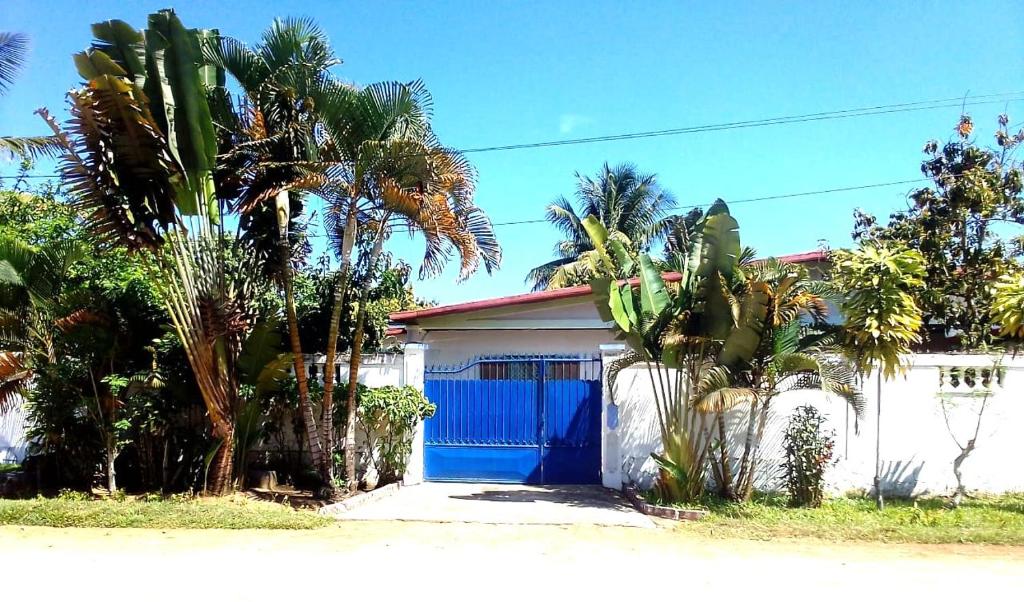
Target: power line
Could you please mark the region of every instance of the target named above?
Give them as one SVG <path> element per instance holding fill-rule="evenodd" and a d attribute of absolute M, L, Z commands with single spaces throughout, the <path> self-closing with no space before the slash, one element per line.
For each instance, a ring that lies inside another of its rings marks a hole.
<path fill-rule="evenodd" d="M 675 128 L 604 135 L 600 136 L 456 149 L 461 154 L 507 151 L 585 144 L 600 142 L 638 139 L 761 127 L 784 125 L 858 117 L 922 111 L 946 108 L 953 108 L 1014 102 L 1024 100 L 1024 90 L 981 95 L 968 95 L 961 97 L 889 104 L 776 117 L 690 126 Z M 0 175 L 0 179 L 37 178 L 59 177 L 59 174 L 31 174 L 27 175 Z"/>
<path fill-rule="evenodd" d="M 462 149 L 458 151 L 464 154 L 528 149 L 593 143 L 598 142 L 636 139 L 759 127 L 782 125 L 876 115 L 922 111 L 927 110 L 1005 103 L 1023 100 L 1019 95 L 1023 92 L 1012 92 L 989 95 L 969 96 L 958 99 L 945 99 L 859 108 L 753 120 L 691 126 L 677 128 L 580 138 Z M 972 99 L 997 97 L 1016 96 L 994 100 L 981 100 L 967 102 Z"/>
<path fill-rule="evenodd" d="M 871 189 L 933 181 L 929 178 L 911 179 L 840 187 L 818 190 L 789 193 L 747 198 L 727 201 L 727 205 L 743 204 L 786 199 Z M 538 219 L 520 220 L 501 222 L 493 222 L 491 226 L 511 226 L 544 223 L 548 223 L 548 219 L 540 218 Z M 675 209 L 697 209 L 709 207 L 710 203 L 676 206 Z M 312 238 L 327 238 L 328 234 L 307 234 L 306 236 Z"/>

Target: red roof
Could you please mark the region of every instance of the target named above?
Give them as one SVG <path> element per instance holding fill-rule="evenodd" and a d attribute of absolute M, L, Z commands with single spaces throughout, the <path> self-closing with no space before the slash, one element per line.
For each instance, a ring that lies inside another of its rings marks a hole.
<path fill-rule="evenodd" d="M 505 307 L 587 296 L 591 293 L 591 288 L 588 284 L 574 287 L 540 291 L 433 307 L 423 309 L 392 313 L 389 317 L 392 322 L 400 324 L 409 324 L 421 319 Z M 813 251 L 797 254 L 778 256 L 778 260 L 789 263 L 807 263 L 827 261 L 827 253 L 823 251 Z M 678 281 L 682 276 L 674 271 L 663 274 L 664 279 L 669 282 Z M 630 283 L 637 284 L 636 279 L 632 279 Z"/>

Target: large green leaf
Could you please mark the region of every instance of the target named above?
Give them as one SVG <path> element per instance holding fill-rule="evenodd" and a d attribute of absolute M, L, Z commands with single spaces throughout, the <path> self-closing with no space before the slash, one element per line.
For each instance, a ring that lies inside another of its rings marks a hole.
<path fill-rule="evenodd" d="M 703 276 L 708 276 L 716 271 L 727 278 L 731 276 L 736 266 L 741 250 L 738 222 L 729 213 L 717 213 L 708 217 L 703 225 L 700 255 L 700 266 L 697 273 Z"/>
<path fill-rule="evenodd" d="M 614 281 L 610 278 L 595 278 L 590 281 L 590 284 L 594 302 L 599 315 L 602 321 L 609 322 L 614 321 L 614 317 L 610 306 L 611 300 L 611 289 Z"/>
<path fill-rule="evenodd" d="M 202 56 L 198 31 L 186 29 L 172 10 L 163 10 L 150 15 L 148 27 L 145 34 L 147 77 L 145 91 L 150 100 L 150 107 L 156 121 L 167 137 L 169 150 L 182 167 L 187 181 L 185 186 L 179 189 L 178 200 L 180 211 L 187 215 L 196 215 L 203 211 L 214 221 L 218 220 L 212 174 L 216 163 L 217 143 L 205 85 L 220 78 L 210 76 L 204 67 L 205 80 L 200 74 Z"/>
<path fill-rule="evenodd" d="M 731 331 L 726 338 L 719 356 L 719 364 L 726 366 L 744 365 L 749 362 L 754 356 L 761 341 L 766 325 L 766 321 L 771 297 L 769 288 L 761 282 L 755 282 L 750 287 L 748 293 L 740 300 L 740 315 L 737 325 Z"/>
<path fill-rule="evenodd" d="M 611 316 L 620 329 L 627 333 L 634 330 L 629 314 L 624 303 L 622 292 L 617 284 L 613 284 L 609 289 L 609 305 Z"/>
<path fill-rule="evenodd" d="M 102 51 L 94 49 L 90 49 L 86 51 L 73 54 L 73 60 L 80 76 L 87 80 L 92 80 L 104 75 L 109 75 L 123 77 L 127 75 L 126 71 L 108 55 Z"/>
<path fill-rule="evenodd" d="M 94 47 L 103 52 L 116 62 L 136 84 L 140 88 L 144 88 L 146 77 L 144 38 L 143 34 L 124 21 L 118 20 L 110 20 L 92 24 L 92 32 L 95 39 Z"/>
<path fill-rule="evenodd" d="M 641 307 L 644 313 L 653 316 L 658 316 L 670 305 L 671 299 L 666 289 L 661 271 L 654 264 L 648 255 L 640 255 L 640 281 Z"/>
<path fill-rule="evenodd" d="M 641 322 L 639 313 L 636 306 L 634 288 L 628 283 L 622 283 L 617 285 L 620 293 L 622 304 L 631 325 L 630 331 L 639 332 L 639 326 Z"/>
<path fill-rule="evenodd" d="M 628 251 L 625 244 L 618 240 L 612 239 L 608 241 L 607 246 L 613 256 L 618 267 L 619 275 L 626 277 L 630 276 L 633 272 L 635 263 Z"/>
<path fill-rule="evenodd" d="M 585 218 L 581 222 L 600 258 L 603 268 L 611 275 L 616 275 L 615 265 L 608 251 L 607 245 L 609 234 L 605 226 L 598 220 L 596 216 L 590 215 Z"/>

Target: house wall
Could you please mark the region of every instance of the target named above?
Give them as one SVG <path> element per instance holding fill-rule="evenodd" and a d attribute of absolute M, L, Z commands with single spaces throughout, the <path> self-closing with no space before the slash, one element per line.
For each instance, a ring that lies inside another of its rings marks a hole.
<path fill-rule="evenodd" d="M 596 356 L 599 352 L 599 345 L 612 341 L 612 336 L 608 331 L 598 330 L 557 329 L 553 330 L 433 330 L 423 333 L 417 340 L 427 345 L 425 360 L 427 365 L 459 365 L 481 356 L 508 355 L 575 355 Z"/>
<path fill-rule="evenodd" d="M 985 388 L 981 385 L 952 387 L 947 379 L 940 387 L 940 369 L 992 366 L 993 357 L 981 355 L 920 355 L 910 356 L 912 366 L 903 377 L 882 382 L 882 416 L 881 427 L 883 491 L 903 495 L 948 493 L 956 486 L 951 464 L 960 451 L 950 434 L 950 429 L 963 444 L 972 437 Z M 868 408 L 859 422 L 843 400 L 812 391 L 789 392 L 774 400 L 766 434 L 758 487 L 769 489 L 781 489 L 782 435 L 790 415 L 797 406 L 811 404 L 828 418 L 827 428 L 835 432 L 835 464 L 827 471 L 828 487 L 834 492 L 871 488 L 874 473 L 877 418 L 877 376 L 872 376 L 863 388 Z M 1024 404 L 1019 402 L 1024 391 L 1024 358 L 1003 360 L 1006 372 L 1002 385 L 992 384 L 977 439 L 977 447 L 962 467 L 966 487 L 988 492 L 1024 491 L 1024 470 L 1020 469 L 1021 437 L 1024 433 Z M 649 454 L 661 448 L 649 379 L 645 370 L 631 369 L 620 374 L 616 392 L 622 483 L 650 487 L 657 469 Z M 747 413 L 739 409 L 727 415 L 729 428 L 740 433 L 746 424 Z M 947 428 L 940 401 L 943 396 L 951 409 Z"/>

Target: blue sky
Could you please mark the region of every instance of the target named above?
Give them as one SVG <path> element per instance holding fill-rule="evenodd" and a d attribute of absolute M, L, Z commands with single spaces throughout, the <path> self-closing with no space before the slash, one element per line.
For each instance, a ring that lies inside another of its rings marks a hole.
<path fill-rule="evenodd" d="M 1024 9 L 1021 2 L 819 2 L 772 6 L 768 3 L 586 2 L 437 1 L 428 3 L 392 2 L 285 1 L 236 3 L 177 1 L 50 0 L 42 10 L 38 0 L 4 0 L 0 29 L 26 32 L 34 39 L 30 65 L 0 104 L 0 123 L 5 134 L 42 133 L 43 125 L 30 111 L 40 106 L 62 109 L 64 92 L 77 81 L 69 55 L 88 45 L 90 22 L 117 17 L 142 26 L 149 11 L 173 5 L 188 26 L 211 27 L 252 43 L 275 16 L 313 16 L 326 31 L 344 62 L 336 74 L 355 83 L 422 78 L 434 96 L 436 130 L 447 145 L 467 148 L 659 129 L 923 100 L 1024 90 L 1024 36 L 1018 35 Z M 960 110 L 948 109 L 689 135 L 470 155 L 479 172 L 477 202 L 498 222 L 540 218 L 554 197 L 573 192 L 574 172 L 594 173 L 603 162 L 628 161 L 656 174 L 684 205 L 919 178 L 920 149 L 928 138 L 948 138 Z M 735 205 L 744 242 L 766 255 L 814 250 L 822 239 L 832 246 L 847 245 L 855 206 L 881 214 L 903 207 L 910 185 Z M 526 271 L 551 258 L 557 233 L 546 223 L 496 227 L 506 255 L 501 271 L 491 277 L 481 273 L 456 286 L 454 267 L 438 279 L 415 283 L 418 296 L 450 302 L 524 292 Z M 981 138 L 989 140 L 997 114 L 1008 109 L 1013 124 L 1024 119 L 1024 102 L 971 107 Z M 415 266 L 422 248 L 418 242 L 396 237 L 390 249 Z M 40 165 L 38 173 L 52 173 L 52 166 Z"/>

